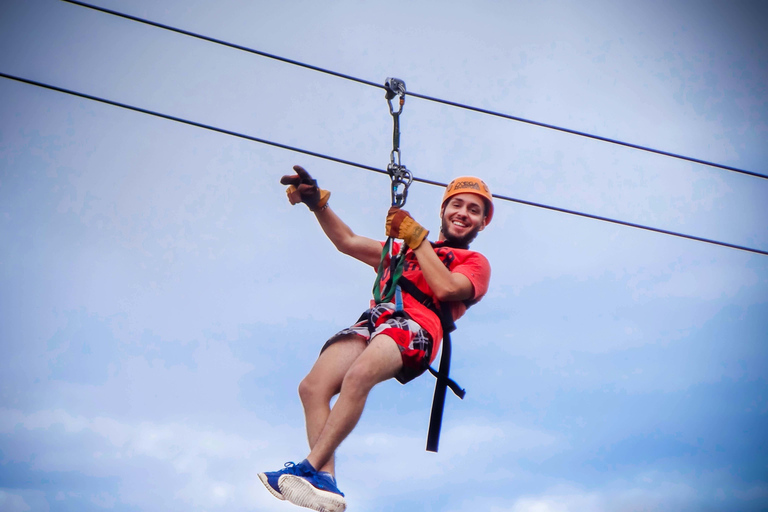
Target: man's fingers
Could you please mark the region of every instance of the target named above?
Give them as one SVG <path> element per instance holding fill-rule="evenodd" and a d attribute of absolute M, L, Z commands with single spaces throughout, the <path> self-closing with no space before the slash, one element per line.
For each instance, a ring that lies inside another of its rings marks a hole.
<path fill-rule="evenodd" d="M 401 224 L 405 219 L 410 217 L 407 211 L 400 210 L 396 212 L 393 216 L 391 223 L 391 232 L 395 237 L 400 238 L 399 234 Z"/>
<path fill-rule="evenodd" d="M 301 184 L 315 185 L 316 183 L 305 169 L 299 165 L 295 165 L 293 168 L 297 174 L 291 175 L 285 175 L 280 179 L 281 184 L 286 185 L 291 185 L 298 186 Z"/>
<path fill-rule="evenodd" d="M 400 226 L 405 219 L 410 217 L 410 213 L 397 207 L 394 206 L 389 209 L 388 213 L 386 226 L 387 230 L 387 235 L 397 238 L 400 238 L 399 234 Z"/>
<path fill-rule="evenodd" d="M 298 165 L 293 166 L 293 168 L 296 171 L 302 182 L 307 183 L 311 183 L 313 182 L 312 178 L 306 170 L 302 167 Z"/>
<path fill-rule="evenodd" d="M 287 195 L 292 205 L 301 202 L 307 205 L 311 211 L 317 211 L 325 206 L 330 195 L 330 192 L 319 189 L 316 182 L 303 167 L 296 165 L 292 167 L 297 173 L 293 175 L 284 175 L 280 181 L 283 185 L 288 185 Z"/>
<path fill-rule="evenodd" d="M 295 186 L 300 184 L 301 182 L 301 178 L 297 175 L 285 175 L 280 179 L 280 183 L 283 185 L 293 185 Z"/>

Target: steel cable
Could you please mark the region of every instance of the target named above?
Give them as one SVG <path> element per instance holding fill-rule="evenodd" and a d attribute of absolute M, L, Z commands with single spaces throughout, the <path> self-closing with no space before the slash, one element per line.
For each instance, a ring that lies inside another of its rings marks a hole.
<path fill-rule="evenodd" d="M 408 95 L 417 98 L 471 111 L 561 132 L 668 157 L 768 180 L 768 175 L 683 155 L 593 134 L 587 132 L 571 129 L 482 108 L 409 91 Z M 384 85 L 378 83 L 276 55 L 171 26 L 76 0 L 61 0 L 65 2 L 169 31 L 272 59 L 359 83 L 384 89 Z"/>
<path fill-rule="evenodd" d="M 386 170 L 308 150 L 264 139 L 167 114 L 111 100 L 45 83 L 0 72 L 0 77 L 94 101 L 184 124 L 288 150 L 383 174 L 389 174 Z M 514 198 L 499 194 L 493 194 L 494 198 L 505 201 L 615 224 L 715 245 L 764 255 L 768 255 L 768 251 L 743 246 L 685 234 L 577 211 Z M 412 181 L 443 187 L 448 184 L 442 182 L 421 178 L 414 177 Z"/>

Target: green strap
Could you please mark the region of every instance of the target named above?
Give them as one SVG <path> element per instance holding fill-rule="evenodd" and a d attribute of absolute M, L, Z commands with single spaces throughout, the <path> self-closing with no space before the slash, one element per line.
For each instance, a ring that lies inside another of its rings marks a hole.
<path fill-rule="evenodd" d="M 390 274 L 389 280 L 385 283 L 383 292 L 381 288 L 381 282 L 383 278 L 385 270 L 385 262 L 387 257 L 391 251 L 393 238 L 389 237 L 384 245 L 373 290 L 374 301 L 378 304 L 385 302 L 391 302 L 396 290 L 397 283 L 403 272 L 405 260 L 404 251 L 393 258 L 390 263 L 392 268 Z M 403 247 L 406 247 L 404 243 Z"/>

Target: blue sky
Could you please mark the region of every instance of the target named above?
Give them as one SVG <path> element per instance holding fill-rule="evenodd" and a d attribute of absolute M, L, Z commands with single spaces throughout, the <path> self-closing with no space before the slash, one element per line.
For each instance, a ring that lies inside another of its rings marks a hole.
<path fill-rule="evenodd" d="M 303 459 L 307 451 L 297 387 L 327 337 L 356 319 L 369 301 L 374 272 L 336 252 L 305 208 L 289 206 L 278 178 L 301 163 L 332 193 L 332 207 L 359 233 L 381 238 L 389 196 L 386 176 L 1 78 L 0 94 L 0 511 L 292 510 L 266 493 L 255 474 Z M 338 452 L 338 480 L 352 510 L 498 512 L 765 510 L 768 506 L 768 374 L 768 257 L 500 201 L 492 223 L 472 245 L 491 260 L 491 291 L 460 322 L 454 341 L 453 375 L 469 391 L 464 402 L 449 395 L 439 454 L 423 451 L 434 380 L 427 375 L 405 386 L 389 381 L 373 391 L 361 423 Z M 396 75 L 415 92 L 768 174 L 768 8 L 764 2 L 375 2 L 115 1 L 102 6 L 377 82 Z M 381 168 L 389 162 L 392 126 L 383 91 L 53 0 L 5 0 L 0 7 L 0 71 Z M 402 160 L 417 177 L 446 182 L 460 173 L 481 176 L 497 194 L 768 250 L 768 181 L 410 98 L 402 114 Z M 415 183 L 406 207 L 435 234 L 440 188 Z"/>

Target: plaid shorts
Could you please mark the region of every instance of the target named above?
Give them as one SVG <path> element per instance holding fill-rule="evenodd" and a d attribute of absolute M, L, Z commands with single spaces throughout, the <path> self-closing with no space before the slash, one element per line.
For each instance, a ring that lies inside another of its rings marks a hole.
<path fill-rule="evenodd" d="M 367 343 L 378 334 L 385 334 L 394 340 L 399 347 L 403 363 L 403 367 L 395 377 L 400 382 L 404 384 L 424 373 L 429 366 L 431 358 L 433 343 L 431 335 L 404 312 L 396 312 L 394 303 L 383 303 L 376 305 L 363 313 L 359 319 L 354 325 L 339 332 L 329 339 L 322 348 L 321 353 L 330 345 L 351 334 L 362 337 Z"/>

